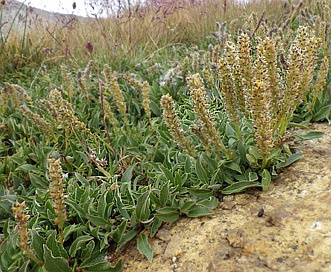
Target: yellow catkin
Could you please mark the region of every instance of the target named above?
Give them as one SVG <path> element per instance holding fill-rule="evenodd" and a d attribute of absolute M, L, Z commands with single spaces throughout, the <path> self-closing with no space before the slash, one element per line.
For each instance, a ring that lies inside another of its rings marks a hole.
<path fill-rule="evenodd" d="M 50 181 L 49 188 L 50 196 L 53 201 L 53 206 L 56 217 L 54 223 L 58 226 L 60 237 L 60 242 L 63 243 L 63 238 L 62 233 L 64 224 L 67 220 L 66 206 L 64 202 L 66 197 L 65 196 L 65 184 L 64 182 L 62 168 L 60 163 L 60 159 L 50 158 L 52 159 L 48 159 L 49 166 L 48 167 L 48 177 Z"/>
<path fill-rule="evenodd" d="M 299 27 L 297 36 L 291 44 L 287 58 L 287 68 L 285 76 L 286 80 L 286 91 L 284 95 L 282 109 L 280 115 L 285 116 L 294 111 L 298 104 L 299 104 L 303 101 L 305 93 L 308 92 L 313 79 L 314 71 L 316 67 L 319 41 L 315 36 L 313 31 L 311 31 L 306 27 Z M 282 129 L 281 134 L 285 133 L 284 129 Z"/>
<path fill-rule="evenodd" d="M 150 97 L 150 87 L 147 81 L 145 81 L 141 84 L 142 98 L 142 104 L 145 111 L 145 113 L 148 118 L 151 124 L 151 115 L 150 102 L 151 104 Z"/>
<path fill-rule="evenodd" d="M 184 132 L 177 117 L 175 109 L 175 105 L 173 100 L 171 96 L 168 94 L 162 96 L 160 102 L 163 108 L 163 117 L 167 126 L 168 127 L 173 138 L 184 150 L 186 152 L 190 155 L 193 156 L 195 155 L 194 151 L 194 147 L 192 146 L 190 141 L 188 137 L 184 136 Z"/>
<path fill-rule="evenodd" d="M 50 91 L 48 100 L 41 100 L 41 102 L 47 109 L 53 118 L 56 123 L 59 123 L 57 128 L 61 128 L 68 132 L 76 130 L 76 131 L 83 132 L 87 133 L 94 137 L 92 133 L 86 126 L 86 124 L 80 121 L 75 114 L 71 104 L 67 100 L 63 99 L 60 90 L 54 89 Z"/>
<path fill-rule="evenodd" d="M 25 205 L 25 201 L 21 203 L 16 202 L 15 207 L 12 208 L 17 224 L 17 228 L 20 239 L 20 247 L 24 252 L 28 252 L 31 250 L 29 246 L 29 240 L 30 234 L 28 230 L 28 225 L 29 215 L 27 215 L 24 211 Z"/>
<path fill-rule="evenodd" d="M 310 106 L 310 110 L 311 112 L 313 108 L 318 97 L 318 96 L 325 86 L 326 86 L 327 82 L 327 77 L 329 69 L 329 60 L 327 56 L 325 56 L 321 64 L 317 78 L 317 81 L 312 92 L 313 97 Z"/>
<path fill-rule="evenodd" d="M 89 81 L 90 81 L 92 69 L 94 65 L 94 61 L 92 60 L 90 60 L 87 65 L 85 69 L 83 74 L 84 74 L 83 78 L 86 85 Z"/>
<path fill-rule="evenodd" d="M 82 71 L 78 71 L 76 77 L 78 84 L 78 85 L 80 89 L 83 94 L 87 95 L 86 82 L 84 80 L 84 72 Z"/>
<path fill-rule="evenodd" d="M 24 254 L 35 262 L 40 266 L 44 265 L 43 264 L 36 256 L 34 251 L 30 248 L 30 233 L 28 229 L 28 221 L 30 217 L 24 210 L 26 205 L 25 201 L 21 203 L 16 202 L 15 207 L 12 207 L 13 214 L 14 214 L 17 225 L 16 224 L 16 229 L 18 232 L 19 237 L 20 241 L 19 246 L 23 251 Z"/>
<path fill-rule="evenodd" d="M 62 83 L 62 89 L 66 91 L 68 94 L 69 99 L 71 102 L 73 95 L 73 88 L 70 76 L 70 73 L 69 73 L 66 65 L 61 65 L 61 69 Z"/>
<path fill-rule="evenodd" d="M 250 52 L 250 39 L 248 35 L 246 34 L 241 34 L 238 39 L 238 55 L 239 59 L 238 64 L 238 73 L 240 73 L 242 77 L 242 89 L 244 93 L 245 94 L 249 96 L 252 89 L 252 84 L 251 80 L 253 76 L 252 71 L 252 62 Z M 249 118 L 250 109 L 248 103 L 246 103 L 245 116 Z"/>
<path fill-rule="evenodd" d="M 104 77 L 105 81 L 106 88 L 108 89 L 109 93 L 113 98 L 115 100 L 116 106 L 119 112 L 122 116 L 125 124 L 128 124 L 127 109 L 124 96 L 120 87 L 118 83 L 118 79 L 117 77 L 112 71 L 108 65 L 105 65 L 102 73 Z"/>
<path fill-rule="evenodd" d="M 245 99 L 243 89 L 243 85 L 240 72 L 239 65 L 239 59 L 237 49 L 232 42 L 227 42 L 225 46 L 225 55 L 219 59 L 218 65 L 221 81 L 221 90 L 227 112 L 232 121 L 237 122 L 240 118 L 238 111 L 245 112 Z"/>
<path fill-rule="evenodd" d="M 45 135 L 46 136 L 54 135 L 53 134 L 53 130 L 51 125 L 39 115 L 33 112 L 27 107 L 23 105 L 20 108 L 21 111 L 24 116 L 26 117 L 39 128 L 40 128 Z"/>
<path fill-rule="evenodd" d="M 124 79 L 130 83 L 130 85 L 137 89 L 141 90 L 142 98 L 142 105 L 146 115 L 151 123 L 151 119 L 150 98 L 150 87 L 148 82 L 147 81 L 141 82 L 137 80 L 134 76 L 124 74 L 122 75 L 121 75 Z"/>
<path fill-rule="evenodd" d="M 113 129 L 115 133 L 116 134 L 117 134 L 118 128 L 118 121 L 115 116 L 115 115 L 112 110 L 110 105 L 107 100 L 105 100 L 103 101 L 104 105 L 105 117 L 109 120 L 112 125 Z"/>
<path fill-rule="evenodd" d="M 190 92 L 194 106 L 194 111 L 196 116 L 199 121 L 201 132 L 209 136 L 209 143 L 214 145 L 216 150 L 224 153 L 227 157 L 231 157 L 231 153 L 227 150 L 222 142 L 220 135 L 215 126 L 214 121 L 214 116 L 210 110 L 210 105 L 207 99 L 207 94 L 201 78 L 198 73 L 188 77 L 187 80 L 189 86 Z M 202 138 L 201 141 L 203 143 L 206 141 Z M 199 133 L 197 136 L 201 135 Z"/>

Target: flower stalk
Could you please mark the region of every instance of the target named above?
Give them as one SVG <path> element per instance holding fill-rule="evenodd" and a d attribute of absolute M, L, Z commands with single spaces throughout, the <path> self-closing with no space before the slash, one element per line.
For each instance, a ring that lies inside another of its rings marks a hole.
<path fill-rule="evenodd" d="M 52 159 L 48 159 L 49 166 L 48 169 L 48 177 L 51 182 L 50 183 L 49 188 L 50 196 L 53 200 L 53 206 L 56 217 L 54 223 L 58 226 L 59 236 L 60 243 L 63 244 L 64 240 L 63 239 L 63 234 L 64 224 L 67 220 L 66 206 L 64 202 L 66 198 L 64 194 L 65 190 L 65 184 L 64 182 L 62 168 L 60 164 L 60 159 L 50 158 Z"/>
<path fill-rule="evenodd" d="M 210 105 L 207 99 L 207 94 L 201 78 L 198 73 L 188 77 L 187 80 L 190 90 L 190 94 L 192 98 L 194 106 L 194 111 L 199 122 L 200 133 L 197 134 L 198 138 L 200 136 L 201 141 L 205 146 L 211 144 L 215 146 L 216 151 L 220 151 L 225 154 L 228 159 L 232 159 L 232 154 L 224 145 L 221 138 L 219 133 L 215 126 L 214 121 L 214 117 L 210 110 Z M 206 142 L 206 136 L 209 140 Z M 206 135 L 202 138 L 201 135 Z"/>
<path fill-rule="evenodd" d="M 184 132 L 181 126 L 176 113 L 175 108 L 175 104 L 172 97 L 168 94 L 162 96 L 160 102 L 163 108 L 163 117 L 167 126 L 169 129 L 172 136 L 184 150 L 186 152 L 191 156 L 195 156 L 194 148 L 193 147 L 188 137 L 184 136 Z"/>
<path fill-rule="evenodd" d="M 16 202 L 15 207 L 12 208 L 17 224 L 16 227 L 20 239 L 20 243 L 19 246 L 23 251 L 24 254 L 29 258 L 35 262 L 40 266 L 44 265 L 43 264 L 35 255 L 29 244 L 30 233 L 28 230 L 28 220 L 31 217 L 24 212 L 25 205 L 25 201 L 24 201 L 21 203 Z"/>

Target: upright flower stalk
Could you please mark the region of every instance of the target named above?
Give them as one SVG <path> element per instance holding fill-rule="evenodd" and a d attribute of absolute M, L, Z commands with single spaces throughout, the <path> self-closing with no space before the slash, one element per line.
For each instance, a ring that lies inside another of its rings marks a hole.
<path fill-rule="evenodd" d="M 309 90 L 314 76 L 318 58 L 317 57 L 320 44 L 320 40 L 315 35 L 314 31 L 310 30 L 306 27 L 299 27 L 297 35 L 290 47 L 288 56 L 287 57 L 287 68 L 285 71 L 285 86 L 282 108 L 279 113 L 280 116 L 278 126 L 279 127 L 278 132 L 281 137 L 285 135 L 286 129 L 294 111 L 298 105 L 302 103 L 305 97 L 305 95 Z"/>
<path fill-rule="evenodd" d="M 315 35 L 314 31 L 306 27 L 299 27 L 296 36 L 290 45 L 287 56 L 281 41 L 277 38 L 269 38 L 257 39 L 258 43 L 255 48 L 251 47 L 251 42 L 249 36 L 245 34 L 239 36 L 237 45 L 229 42 L 225 46 L 225 53 L 219 60 L 219 69 L 221 81 L 221 93 L 225 103 L 227 112 L 233 122 L 241 115 L 253 122 L 255 133 L 255 142 L 263 157 L 262 168 L 268 168 L 271 151 L 284 136 L 294 111 L 304 100 L 307 93 L 311 89 L 317 64 L 319 50 L 322 43 Z M 313 104 L 317 98 L 317 95 L 325 84 L 328 68 L 328 59 L 324 58 L 321 65 L 313 93 Z"/>
<path fill-rule="evenodd" d="M 175 141 L 179 142 L 178 143 L 189 155 L 194 156 L 195 154 L 194 149 L 188 137 L 184 136 L 184 132 L 181 126 L 176 113 L 175 108 L 175 104 L 172 98 L 169 94 L 167 94 L 162 96 L 160 102 L 163 108 L 163 117 L 167 126 L 169 129 L 171 134 Z"/>
<path fill-rule="evenodd" d="M 64 204 L 65 198 L 65 184 L 64 182 L 62 168 L 60 164 L 60 159 L 52 158 L 48 160 L 49 165 L 48 170 L 48 177 L 51 182 L 50 183 L 49 188 L 50 196 L 53 200 L 53 206 L 56 217 L 54 222 L 58 227 L 60 243 L 64 243 L 63 236 L 63 232 L 64 224 L 67 220 L 67 216 L 65 202 Z"/>
<path fill-rule="evenodd" d="M 62 88 L 68 95 L 69 100 L 71 103 L 73 96 L 73 88 L 71 80 L 70 74 L 66 65 L 61 65 L 61 69 L 62 83 Z"/>
<path fill-rule="evenodd" d="M 24 105 L 23 104 L 20 108 L 20 110 L 24 116 L 25 116 L 38 127 L 41 129 L 45 136 L 51 136 L 55 137 L 52 126 L 39 115 L 33 112 L 27 107 Z"/>
<path fill-rule="evenodd" d="M 106 86 L 116 103 L 116 106 L 119 112 L 122 116 L 125 124 L 128 124 L 127 109 L 124 96 L 121 89 L 120 88 L 117 77 L 114 75 L 111 69 L 108 65 L 104 65 L 103 75 L 105 80 Z"/>
<path fill-rule="evenodd" d="M 43 264 L 40 260 L 36 258 L 35 254 L 31 248 L 30 247 L 29 243 L 30 233 L 28 230 L 28 220 L 31 217 L 24 212 L 25 205 L 25 201 L 24 201 L 21 203 L 16 202 L 15 207 L 12 208 L 17 224 L 16 227 L 20 239 L 20 243 L 19 246 L 23 251 L 24 254 L 29 258 L 34 261 L 39 265 L 42 266 Z"/>
<path fill-rule="evenodd" d="M 141 91 L 142 99 L 142 105 L 146 115 L 148 118 L 151 126 L 153 126 L 151 116 L 150 102 L 151 104 L 150 95 L 150 86 L 148 82 L 146 81 L 141 82 L 139 81 L 133 76 L 125 74 L 123 74 L 120 76 L 126 80 L 126 81 L 130 83 L 131 86 L 140 90 Z"/>
<path fill-rule="evenodd" d="M 327 83 L 327 78 L 329 67 L 329 60 L 327 56 L 325 56 L 320 67 L 319 73 L 318 75 L 316 84 L 312 92 L 313 97 L 311 102 L 309 110 L 312 111 L 319 94 L 320 94 L 324 87 Z"/>
<path fill-rule="evenodd" d="M 199 122 L 199 128 L 201 133 L 197 134 L 203 144 L 208 146 L 210 143 L 214 146 L 217 151 L 220 151 L 225 154 L 228 159 L 232 158 L 232 154 L 224 145 L 221 138 L 219 133 L 216 128 L 214 122 L 214 117 L 210 110 L 210 105 L 207 99 L 207 94 L 201 78 L 198 73 L 193 75 L 187 78 L 190 90 L 190 94 L 194 105 L 194 111 Z M 205 140 L 208 138 L 208 141 Z"/>

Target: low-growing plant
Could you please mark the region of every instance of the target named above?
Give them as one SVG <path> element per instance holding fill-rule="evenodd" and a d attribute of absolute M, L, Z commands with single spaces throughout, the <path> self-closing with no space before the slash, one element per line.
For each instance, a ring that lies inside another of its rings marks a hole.
<path fill-rule="evenodd" d="M 265 190 L 281 169 L 300 159 L 302 155 L 292 148 L 296 141 L 322 136 L 316 132 L 296 136 L 289 128 L 298 120 L 322 120 L 330 115 L 324 99 L 328 82 L 327 76 L 329 67 L 326 46 L 321 34 L 323 28 L 296 26 L 288 36 L 285 32 L 252 31 L 243 32 L 238 35 L 225 29 L 225 38 L 205 50 L 191 49 L 187 52 L 183 46 L 169 46 L 168 51 L 157 50 L 147 59 L 139 61 L 133 74 L 130 66 L 116 72 L 112 65 L 90 60 L 82 70 L 76 63 L 69 62 L 56 69 L 46 69 L 46 62 L 24 87 L 17 84 L 4 83 L 0 91 L 0 261 L 0 269 L 7 271 L 121 271 L 121 254 L 131 241 L 135 241 L 139 252 L 152 261 L 154 251 L 147 240 L 156 234 L 163 222 L 173 222 L 184 216 L 192 218 L 211 214 L 218 204 L 218 195 L 238 193 L 253 187 Z M 94 58 L 94 45 L 86 46 L 90 58 Z M 178 57 L 172 66 L 165 56 Z M 290 26 L 301 21 L 293 19 Z"/>

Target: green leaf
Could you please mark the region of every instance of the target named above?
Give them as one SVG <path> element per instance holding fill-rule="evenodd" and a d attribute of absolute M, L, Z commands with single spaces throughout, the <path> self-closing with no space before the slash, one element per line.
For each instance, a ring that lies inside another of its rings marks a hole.
<path fill-rule="evenodd" d="M 167 179 L 168 180 L 173 183 L 174 181 L 174 177 L 171 171 L 167 168 L 162 165 L 160 167 L 162 171 Z"/>
<path fill-rule="evenodd" d="M 277 169 L 284 168 L 292 164 L 297 161 L 303 157 L 303 154 L 297 153 L 293 153 L 295 154 L 292 154 L 287 158 L 285 162 L 282 162 L 276 165 L 276 167 Z"/>
<path fill-rule="evenodd" d="M 136 165 L 137 164 L 134 164 L 132 165 L 128 168 L 126 170 L 123 175 L 121 179 L 121 182 L 131 182 L 133 174 L 132 175 L 133 170 Z"/>
<path fill-rule="evenodd" d="M 211 190 L 207 189 L 201 189 L 191 188 L 187 188 L 187 191 L 192 195 L 200 199 L 206 199 L 212 196 L 213 194 L 213 192 Z"/>
<path fill-rule="evenodd" d="M 29 272 L 29 270 L 28 266 L 30 261 L 28 259 L 20 268 L 18 272 Z"/>
<path fill-rule="evenodd" d="M 241 164 L 245 164 L 247 161 L 246 154 L 246 150 L 244 142 L 244 140 L 240 140 L 242 141 L 239 141 L 238 146 L 238 153 L 239 151 L 240 160 Z"/>
<path fill-rule="evenodd" d="M 125 220 L 123 220 L 121 224 L 115 229 L 112 235 L 113 240 L 117 243 L 121 240 L 124 233 L 126 229 L 127 225 L 127 221 Z"/>
<path fill-rule="evenodd" d="M 150 102 L 150 108 L 154 115 L 159 116 L 161 115 L 161 111 L 158 104 L 156 104 L 152 99 Z"/>
<path fill-rule="evenodd" d="M 218 205 L 218 200 L 215 196 L 211 197 L 211 199 L 206 199 L 198 202 L 197 204 L 203 206 L 204 206 L 210 209 L 215 209 Z"/>
<path fill-rule="evenodd" d="M 257 167 L 258 165 L 258 161 L 254 156 L 250 154 L 246 154 L 246 158 L 248 162 L 251 167 Z"/>
<path fill-rule="evenodd" d="M 208 208 L 204 206 L 200 205 L 196 204 L 198 205 L 193 206 L 188 213 L 187 216 L 192 218 L 204 216 L 213 214 L 213 212 Z"/>
<path fill-rule="evenodd" d="M 230 123 L 226 123 L 225 132 L 226 130 L 226 135 L 229 137 L 237 137 L 237 135 L 235 129 L 231 125 Z"/>
<path fill-rule="evenodd" d="M 18 156 L 22 155 L 18 153 L 17 153 L 15 154 L 14 155 L 10 157 L 10 160 L 18 165 L 23 165 L 25 161 L 25 159 Z"/>
<path fill-rule="evenodd" d="M 86 246 L 83 250 L 81 256 L 82 262 L 83 262 L 89 259 L 91 256 L 95 247 L 95 243 L 94 240 L 91 240 Z"/>
<path fill-rule="evenodd" d="M 310 132 L 309 132 L 303 135 L 298 135 L 296 139 L 297 140 L 303 141 L 319 138 L 324 136 L 325 134 L 324 132 L 312 131 Z"/>
<path fill-rule="evenodd" d="M 232 162 L 224 164 L 224 166 L 241 174 L 242 174 L 242 171 L 240 167 L 237 163 Z"/>
<path fill-rule="evenodd" d="M 255 172 L 249 171 L 248 176 L 248 181 L 257 181 L 258 179 L 258 174 Z"/>
<path fill-rule="evenodd" d="M 29 178 L 32 185 L 37 189 L 43 189 L 47 190 L 49 186 L 49 182 L 44 178 L 39 175 L 33 174 L 35 173 L 30 172 L 29 174 Z"/>
<path fill-rule="evenodd" d="M 155 234 L 156 234 L 158 230 L 161 226 L 162 225 L 162 221 L 158 218 L 154 218 L 154 220 L 150 230 L 150 237 L 152 237 L 153 238 Z"/>
<path fill-rule="evenodd" d="M 93 215 L 91 214 L 86 214 L 86 218 L 95 226 L 108 230 L 113 226 L 113 223 L 110 222 L 102 217 Z"/>
<path fill-rule="evenodd" d="M 63 233 L 63 237 L 64 241 L 66 241 L 72 233 L 77 232 L 77 233 L 82 232 L 87 230 L 86 226 L 80 226 L 75 224 L 71 224 L 73 225 L 70 225 L 64 228 Z"/>
<path fill-rule="evenodd" d="M 201 182 L 207 184 L 209 180 L 208 177 L 207 173 L 203 166 L 202 166 L 200 157 L 198 157 L 196 161 L 196 173 L 198 177 Z"/>
<path fill-rule="evenodd" d="M 90 185 L 88 180 L 84 177 L 78 173 L 76 171 L 75 173 L 75 177 L 78 178 L 76 179 L 82 183 L 82 185 L 83 185 L 87 187 Z"/>
<path fill-rule="evenodd" d="M 80 255 L 82 263 L 80 264 L 80 268 L 90 267 L 91 266 L 100 262 L 104 261 L 104 255 L 101 251 L 100 249 L 99 242 L 95 243 L 94 240 L 92 240 L 87 243 L 87 244 Z"/>
<path fill-rule="evenodd" d="M 116 251 L 117 251 L 130 241 L 135 238 L 138 233 L 137 229 L 133 229 L 129 231 L 122 237 L 122 238 L 118 243 L 118 245 L 116 249 Z"/>
<path fill-rule="evenodd" d="M 271 181 L 271 176 L 268 170 L 267 169 L 263 169 L 262 174 L 262 182 L 261 180 L 263 190 L 266 190 L 268 187 Z"/>
<path fill-rule="evenodd" d="M 325 106 L 319 109 L 317 113 L 315 114 L 314 115 L 312 121 L 314 121 L 315 122 L 324 120 L 330 116 L 331 109 L 331 105 L 326 105 L 328 106 Z"/>
<path fill-rule="evenodd" d="M 167 181 L 162 187 L 160 193 L 160 204 L 161 206 L 165 206 L 168 200 L 169 196 L 169 181 Z"/>
<path fill-rule="evenodd" d="M 125 211 L 124 205 L 122 201 L 121 195 L 118 188 L 117 188 L 115 192 L 114 197 L 117 209 L 119 210 L 122 215 L 122 216 L 128 220 L 130 220 L 130 216 L 126 210 Z"/>
<path fill-rule="evenodd" d="M 25 172 L 37 172 L 38 170 L 36 166 L 29 164 L 25 164 L 20 166 L 16 169 L 19 170 L 21 170 Z"/>
<path fill-rule="evenodd" d="M 137 242 L 137 247 L 140 253 L 146 256 L 149 262 L 152 263 L 153 257 L 153 250 L 148 242 L 148 238 L 146 234 L 144 233 L 143 233 L 138 237 Z"/>
<path fill-rule="evenodd" d="M 44 238 L 42 236 L 38 234 L 36 230 L 32 229 L 31 232 L 32 241 L 31 243 L 31 247 L 35 253 L 36 257 L 42 262 L 43 262 L 43 257 L 44 253 L 43 246 L 46 242 Z"/>
<path fill-rule="evenodd" d="M 236 182 L 230 185 L 222 190 L 222 194 L 228 195 L 226 194 L 232 194 L 241 192 L 246 189 L 249 188 L 256 187 L 260 187 L 260 186 L 257 182 L 245 181 L 239 181 L 241 182 Z"/>
<path fill-rule="evenodd" d="M 195 205 L 197 203 L 194 201 L 187 201 L 180 207 L 180 211 L 183 212 L 185 212 Z"/>
<path fill-rule="evenodd" d="M 116 264 L 115 266 L 111 266 L 111 265 L 109 262 L 105 261 L 100 262 L 86 266 L 82 267 L 84 272 L 120 272 L 122 269 L 122 260 L 119 260 Z"/>
<path fill-rule="evenodd" d="M 69 266 L 68 261 L 65 259 L 61 257 L 55 257 L 52 255 L 52 251 L 44 244 L 43 247 L 44 251 L 44 255 L 43 256 L 44 262 L 43 269 L 48 272 L 71 272 L 72 270 Z"/>
<path fill-rule="evenodd" d="M 185 163 L 184 165 L 184 169 L 186 173 L 191 173 L 192 171 L 192 164 L 191 159 L 190 157 L 186 157 Z"/>
<path fill-rule="evenodd" d="M 177 221 L 179 219 L 180 215 L 176 208 L 169 207 L 165 207 L 165 208 L 158 209 L 156 212 L 155 217 L 164 222 L 168 222 L 169 223 Z"/>
<path fill-rule="evenodd" d="M 150 194 L 150 200 L 153 206 L 155 206 L 155 208 L 158 208 L 162 206 L 166 206 L 165 205 L 161 205 L 160 200 L 160 191 L 158 190 L 156 190 Z"/>
<path fill-rule="evenodd" d="M 264 158 L 260 155 L 259 151 L 260 152 L 258 148 L 255 146 L 250 146 L 248 150 L 249 151 L 247 155 L 246 153 L 246 159 L 248 154 L 249 156 L 249 154 L 257 161 L 261 159 L 262 159 Z"/>
<path fill-rule="evenodd" d="M 149 218 L 150 212 L 150 201 L 149 196 L 151 192 L 151 190 L 149 190 L 145 192 L 137 199 L 136 212 L 136 217 L 138 221 L 145 221 Z"/>
<path fill-rule="evenodd" d="M 93 239 L 93 237 L 88 235 L 85 235 L 78 237 L 72 244 L 70 247 L 68 252 L 71 257 L 75 257 L 76 254 L 78 250 L 80 250 L 85 243 Z"/>
<path fill-rule="evenodd" d="M 7 219 L 4 224 L 2 234 L 3 232 L 4 238 L 8 238 L 8 237 L 10 234 L 10 230 L 9 225 L 10 219 Z"/>
<path fill-rule="evenodd" d="M 63 246 L 60 242 L 56 240 L 56 232 L 54 229 L 47 238 L 46 243 L 47 247 L 51 249 L 52 250 L 52 254 L 56 257 L 62 257 L 66 259 L 69 257 L 66 251 Z"/>
<path fill-rule="evenodd" d="M 211 171 L 209 172 L 211 173 L 215 171 L 219 168 L 218 165 L 218 161 L 217 161 L 209 156 L 205 153 L 204 154 L 203 152 L 202 157 L 205 162 L 205 164 L 204 164 L 207 170 Z"/>
<path fill-rule="evenodd" d="M 107 210 L 108 204 L 109 204 L 107 199 L 109 194 L 110 194 L 110 191 L 106 190 L 106 191 L 102 193 L 99 199 L 98 203 L 97 212 L 98 210 L 98 215 L 103 218 L 108 218 L 109 215 Z"/>
<path fill-rule="evenodd" d="M 73 199 L 69 198 L 65 200 L 66 205 L 67 204 L 76 211 L 81 219 L 82 223 L 83 223 L 87 222 L 85 220 L 86 217 L 85 212 L 81 205 L 75 202 Z"/>

